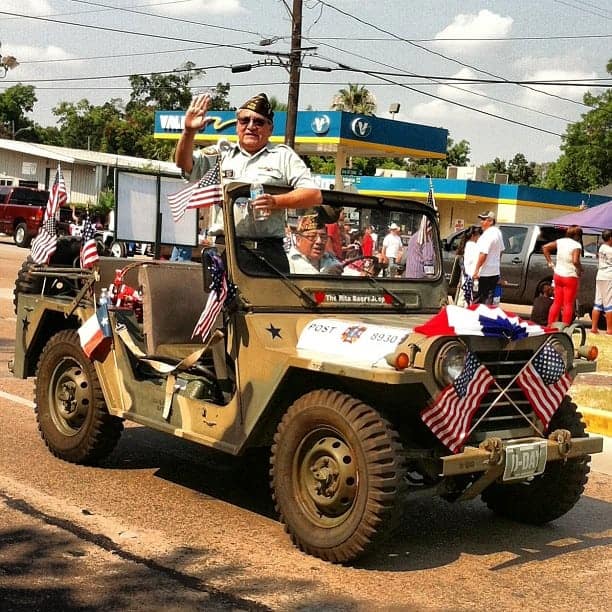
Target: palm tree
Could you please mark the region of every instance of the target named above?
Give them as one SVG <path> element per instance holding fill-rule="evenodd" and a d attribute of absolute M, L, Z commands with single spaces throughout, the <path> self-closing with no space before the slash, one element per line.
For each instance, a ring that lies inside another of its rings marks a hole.
<path fill-rule="evenodd" d="M 368 115 L 373 115 L 376 110 L 376 98 L 366 87 L 358 84 L 348 83 L 348 89 L 341 89 L 334 97 L 332 101 L 332 108 L 336 110 Z"/>
<path fill-rule="evenodd" d="M 287 104 L 279 101 L 275 96 L 271 96 L 269 100 L 271 109 L 274 111 L 287 111 Z"/>

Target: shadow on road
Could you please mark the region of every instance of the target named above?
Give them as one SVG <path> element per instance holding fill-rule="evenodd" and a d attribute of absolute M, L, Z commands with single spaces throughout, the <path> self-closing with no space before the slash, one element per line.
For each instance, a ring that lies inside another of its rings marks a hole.
<path fill-rule="evenodd" d="M 585 496 L 579 501 L 581 511 L 577 522 L 575 510 L 547 526 L 537 527 L 519 524 L 496 516 L 479 500 L 458 504 L 451 504 L 438 498 L 408 501 L 404 514 L 403 524 L 390 539 L 373 554 L 356 565 L 361 569 L 392 571 L 407 571 L 446 566 L 466 554 L 480 556 L 504 552 L 512 553 L 513 558 L 491 569 L 502 570 L 515 565 L 552 558 L 579 550 L 612 544 L 612 537 L 595 535 L 609 533 L 612 528 L 612 504 Z M 107 469 L 156 469 L 156 476 L 266 517 L 275 517 L 268 484 L 268 457 L 266 448 L 242 457 L 233 457 L 139 427 L 129 427 L 123 434 L 122 442 L 104 464 Z"/>

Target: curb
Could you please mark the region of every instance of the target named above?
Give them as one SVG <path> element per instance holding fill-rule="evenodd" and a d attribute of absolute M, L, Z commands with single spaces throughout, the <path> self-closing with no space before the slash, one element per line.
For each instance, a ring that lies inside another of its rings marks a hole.
<path fill-rule="evenodd" d="M 586 428 L 589 432 L 608 436 L 612 436 L 612 411 L 603 410 L 583 407 L 579 407 L 578 411 L 582 414 L 583 420 L 586 424 Z"/>

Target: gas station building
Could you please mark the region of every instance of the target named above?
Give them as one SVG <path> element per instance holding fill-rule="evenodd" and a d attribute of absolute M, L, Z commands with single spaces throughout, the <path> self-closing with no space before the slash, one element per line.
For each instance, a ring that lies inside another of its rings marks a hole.
<path fill-rule="evenodd" d="M 440 215 L 441 236 L 445 236 L 456 229 L 475 223 L 479 212 L 486 210 L 495 210 L 500 222 L 538 222 L 607 201 L 610 197 L 581 193 L 560 191 L 510 184 L 498 184 L 473 180 L 385 177 L 377 176 L 351 176 L 351 170 L 347 168 L 350 157 L 400 157 L 442 159 L 446 157 L 448 130 L 371 116 L 337 111 L 299 111 L 296 122 L 295 149 L 301 156 L 314 155 L 335 157 L 336 176 L 319 176 L 322 188 L 353 189 L 363 194 L 426 201 L 431 183 Z M 237 141 L 235 111 L 209 111 L 207 116 L 213 119 L 196 137 L 196 144 L 209 145 L 221 140 Z M 155 117 L 154 138 L 178 140 L 183 129 L 184 111 L 157 111 Z M 285 112 L 275 112 L 274 130 L 270 140 L 274 143 L 284 143 Z"/>

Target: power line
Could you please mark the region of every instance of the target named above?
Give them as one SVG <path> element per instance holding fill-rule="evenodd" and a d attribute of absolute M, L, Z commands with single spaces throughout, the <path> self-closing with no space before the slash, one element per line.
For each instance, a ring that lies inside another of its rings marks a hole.
<path fill-rule="evenodd" d="M 610 19 L 612 18 L 608 15 L 593 11 L 575 4 L 561 0 L 553 0 L 558 3 L 569 7 L 574 8 L 582 12 L 604 18 L 605 19 Z M 591 4 L 591 6 L 595 6 L 598 10 L 608 12 L 607 9 L 603 9 L 595 5 Z M 589 4 L 591 3 L 585 2 L 582 4 Z"/>
<path fill-rule="evenodd" d="M 503 103 L 539 114 L 563 121 L 570 122 L 567 118 L 552 114 L 525 106 L 499 99 L 477 92 L 459 87 L 455 84 L 448 84 L 443 78 L 429 77 L 425 77 L 437 85 L 445 85 L 464 92 L 468 92 L 474 95 Z M 345 52 L 347 53 L 388 67 L 392 67 L 377 60 L 373 60 L 370 58 L 365 58 L 354 53 L 350 52 Z M 325 46 L 337 49 L 337 50 L 344 51 L 343 50 L 323 42 L 324 46 Z"/>
<path fill-rule="evenodd" d="M 171 21 L 193 25 L 204 26 L 217 29 L 242 33 L 246 33 L 261 36 L 260 33 L 254 31 L 242 29 L 216 25 L 208 23 L 167 16 L 128 8 L 107 5 L 99 2 L 95 2 L 88 0 L 70 0 L 74 2 L 87 5 L 96 6 L 115 11 L 119 11 L 137 14 L 155 18 L 163 19 L 165 21 Z"/>
<path fill-rule="evenodd" d="M 144 37 L 159 39 L 193 43 L 207 44 L 221 48 L 233 48 L 242 50 L 246 50 L 243 46 L 226 43 L 214 43 L 207 41 L 201 41 L 192 39 L 167 36 L 157 34 L 138 32 L 107 27 L 52 19 L 43 17 L 20 14 L 12 12 L 0 11 L 0 15 L 13 15 L 33 20 L 55 23 L 72 26 L 117 33 L 126 34 Z"/>
<path fill-rule="evenodd" d="M 362 24 L 370 27 L 403 41 L 428 53 L 435 55 L 447 60 L 495 78 L 506 80 L 504 77 L 486 71 L 436 51 L 431 50 L 424 46 L 414 42 L 366 21 L 348 12 L 333 6 L 323 0 L 318 0 L 321 4 L 342 14 Z M 526 85 L 520 85 L 520 86 L 545 95 L 583 106 L 587 105 L 549 92 L 544 92 Z"/>
<path fill-rule="evenodd" d="M 590 39 L 611 38 L 612 34 L 595 34 L 591 35 L 568 35 L 546 36 L 528 36 L 506 37 L 472 37 L 450 38 L 446 37 L 432 38 L 414 38 L 408 39 L 412 42 L 507 42 L 527 40 L 563 40 Z M 366 42 L 373 41 L 400 42 L 406 42 L 397 38 L 379 37 L 331 37 L 317 37 L 318 40 L 357 41 L 362 41 Z"/>

